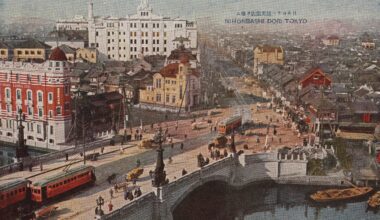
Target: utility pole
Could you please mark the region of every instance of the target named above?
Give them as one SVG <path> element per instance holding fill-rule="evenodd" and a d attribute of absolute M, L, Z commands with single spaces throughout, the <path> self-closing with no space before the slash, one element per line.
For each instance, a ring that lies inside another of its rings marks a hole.
<path fill-rule="evenodd" d="M 83 115 L 85 115 L 82 111 L 82 130 L 83 146 L 82 144 L 83 148 L 83 156 L 84 166 L 86 163 L 86 153 L 85 149 L 86 137 L 86 131 L 85 120 L 85 116 Z"/>

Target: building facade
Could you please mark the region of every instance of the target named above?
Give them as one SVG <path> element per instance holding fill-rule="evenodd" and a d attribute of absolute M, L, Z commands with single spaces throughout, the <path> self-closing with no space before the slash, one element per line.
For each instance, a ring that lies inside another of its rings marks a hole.
<path fill-rule="evenodd" d="M 171 63 L 167 65 L 159 72 L 153 75 L 153 85 L 147 86 L 147 88 L 140 91 L 140 104 L 146 104 L 153 107 L 159 107 L 165 109 L 172 109 L 176 110 L 181 108 L 187 111 L 189 111 L 200 103 L 201 86 L 200 79 L 200 75 L 197 69 L 192 68 L 188 58 L 182 58 L 179 63 Z"/>
<path fill-rule="evenodd" d="M 338 46 L 340 43 L 340 38 L 338 36 L 332 35 L 324 39 L 322 39 L 322 43 L 326 46 Z"/>
<path fill-rule="evenodd" d="M 258 73 L 259 65 L 260 64 L 278 64 L 283 65 L 284 63 L 284 51 L 282 47 L 280 46 L 262 45 L 258 45 L 254 50 L 254 73 Z"/>
<path fill-rule="evenodd" d="M 65 143 L 71 124 L 71 105 L 69 71 L 70 71 L 66 56 L 61 49 L 57 48 L 52 51 L 49 60 L 41 64 L 18 62 L 0 62 L 0 140 L 2 141 L 15 143 L 18 138 L 18 134 L 16 116 L 20 108 L 25 115 L 24 130 L 27 145 L 32 146 L 62 150 L 60 144 Z"/>
<path fill-rule="evenodd" d="M 76 52 L 76 58 L 78 58 L 86 61 L 92 63 L 96 63 L 98 60 L 98 53 L 97 49 L 91 48 L 78 48 Z"/>
<path fill-rule="evenodd" d="M 93 6 L 90 0 L 89 7 L 88 20 L 89 42 L 90 47 L 98 49 L 100 60 L 111 60 L 126 61 L 138 58 L 140 54 L 149 55 L 164 55 L 168 56 L 172 50 L 176 49 L 185 40 L 187 46 L 195 50 L 197 47 L 197 28 L 195 23 L 179 18 L 171 18 L 155 15 L 147 0 L 142 0 L 137 9 L 137 14 L 133 15 L 129 15 L 123 18 L 105 17 L 93 17 Z"/>
<path fill-rule="evenodd" d="M 317 67 L 310 70 L 300 79 L 300 83 L 299 85 L 302 89 L 306 87 L 311 86 L 319 87 L 323 86 L 327 87 L 331 86 L 332 81 L 330 77 L 326 75 L 322 69 L 318 67 Z"/>
<path fill-rule="evenodd" d="M 70 19 L 61 19 L 56 22 L 56 29 L 59 30 L 73 30 L 77 31 L 82 30 L 88 30 L 88 23 L 87 19 L 83 16 L 75 16 L 74 18 Z"/>

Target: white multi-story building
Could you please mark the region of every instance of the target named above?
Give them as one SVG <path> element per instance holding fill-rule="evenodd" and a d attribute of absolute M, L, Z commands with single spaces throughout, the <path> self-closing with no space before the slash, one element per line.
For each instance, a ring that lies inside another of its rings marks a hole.
<path fill-rule="evenodd" d="M 93 17 L 93 4 L 91 0 L 89 3 L 88 22 L 89 40 L 89 46 L 99 50 L 99 60 L 112 60 L 127 61 L 139 57 L 140 54 L 149 55 L 164 55 L 169 56 L 172 50 L 176 49 L 182 44 L 191 49 L 196 50 L 197 46 L 197 31 L 196 24 L 180 18 L 171 18 L 155 15 L 147 0 L 141 0 L 140 4 L 137 9 L 137 14 L 133 15 L 128 15 L 124 18 L 104 17 Z"/>
<path fill-rule="evenodd" d="M 88 30 L 88 23 L 87 19 L 83 16 L 78 15 L 71 19 L 61 19 L 56 22 L 56 29 L 59 30 Z"/>

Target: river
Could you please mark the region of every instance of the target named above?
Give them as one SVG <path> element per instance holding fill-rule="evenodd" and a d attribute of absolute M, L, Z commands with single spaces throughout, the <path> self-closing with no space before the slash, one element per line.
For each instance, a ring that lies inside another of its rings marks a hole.
<path fill-rule="evenodd" d="M 15 160 L 16 153 L 15 152 L 15 147 L 12 147 L 8 145 L 1 143 L 0 144 L 0 166 L 6 165 L 14 162 Z M 34 149 L 29 148 L 28 151 L 28 152 L 31 156 L 35 156 L 47 153 L 48 152 L 43 149 L 38 149 L 32 148 Z"/>
<path fill-rule="evenodd" d="M 173 214 L 174 220 L 248 220 L 258 219 L 259 220 L 268 219 L 283 220 L 281 219 L 298 220 L 308 219 L 313 220 L 322 220 L 329 219 L 333 220 L 342 219 L 353 219 L 357 220 L 368 219 L 380 219 L 380 214 L 373 210 L 367 210 L 367 206 L 366 202 L 369 196 L 352 201 L 323 205 L 317 204 L 309 200 L 309 195 L 319 189 L 323 189 L 323 187 L 315 186 L 279 185 L 270 183 L 250 185 L 240 190 L 234 190 L 225 183 L 217 182 L 211 182 L 197 189 L 184 199 L 174 210 Z"/>

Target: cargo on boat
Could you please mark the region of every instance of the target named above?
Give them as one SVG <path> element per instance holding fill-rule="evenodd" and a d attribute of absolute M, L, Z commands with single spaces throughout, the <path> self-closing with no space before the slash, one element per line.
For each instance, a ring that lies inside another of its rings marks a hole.
<path fill-rule="evenodd" d="M 369 198 L 368 202 L 367 202 L 370 207 L 375 208 L 380 206 L 380 191 L 377 191 L 376 193 Z"/>
<path fill-rule="evenodd" d="M 355 198 L 366 195 L 366 194 L 370 193 L 373 189 L 372 187 L 352 187 L 354 188 L 338 189 L 330 189 L 326 190 L 318 191 L 310 196 L 311 199 L 317 202 L 331 202 L 335 201 L 346 200 Z"/>

